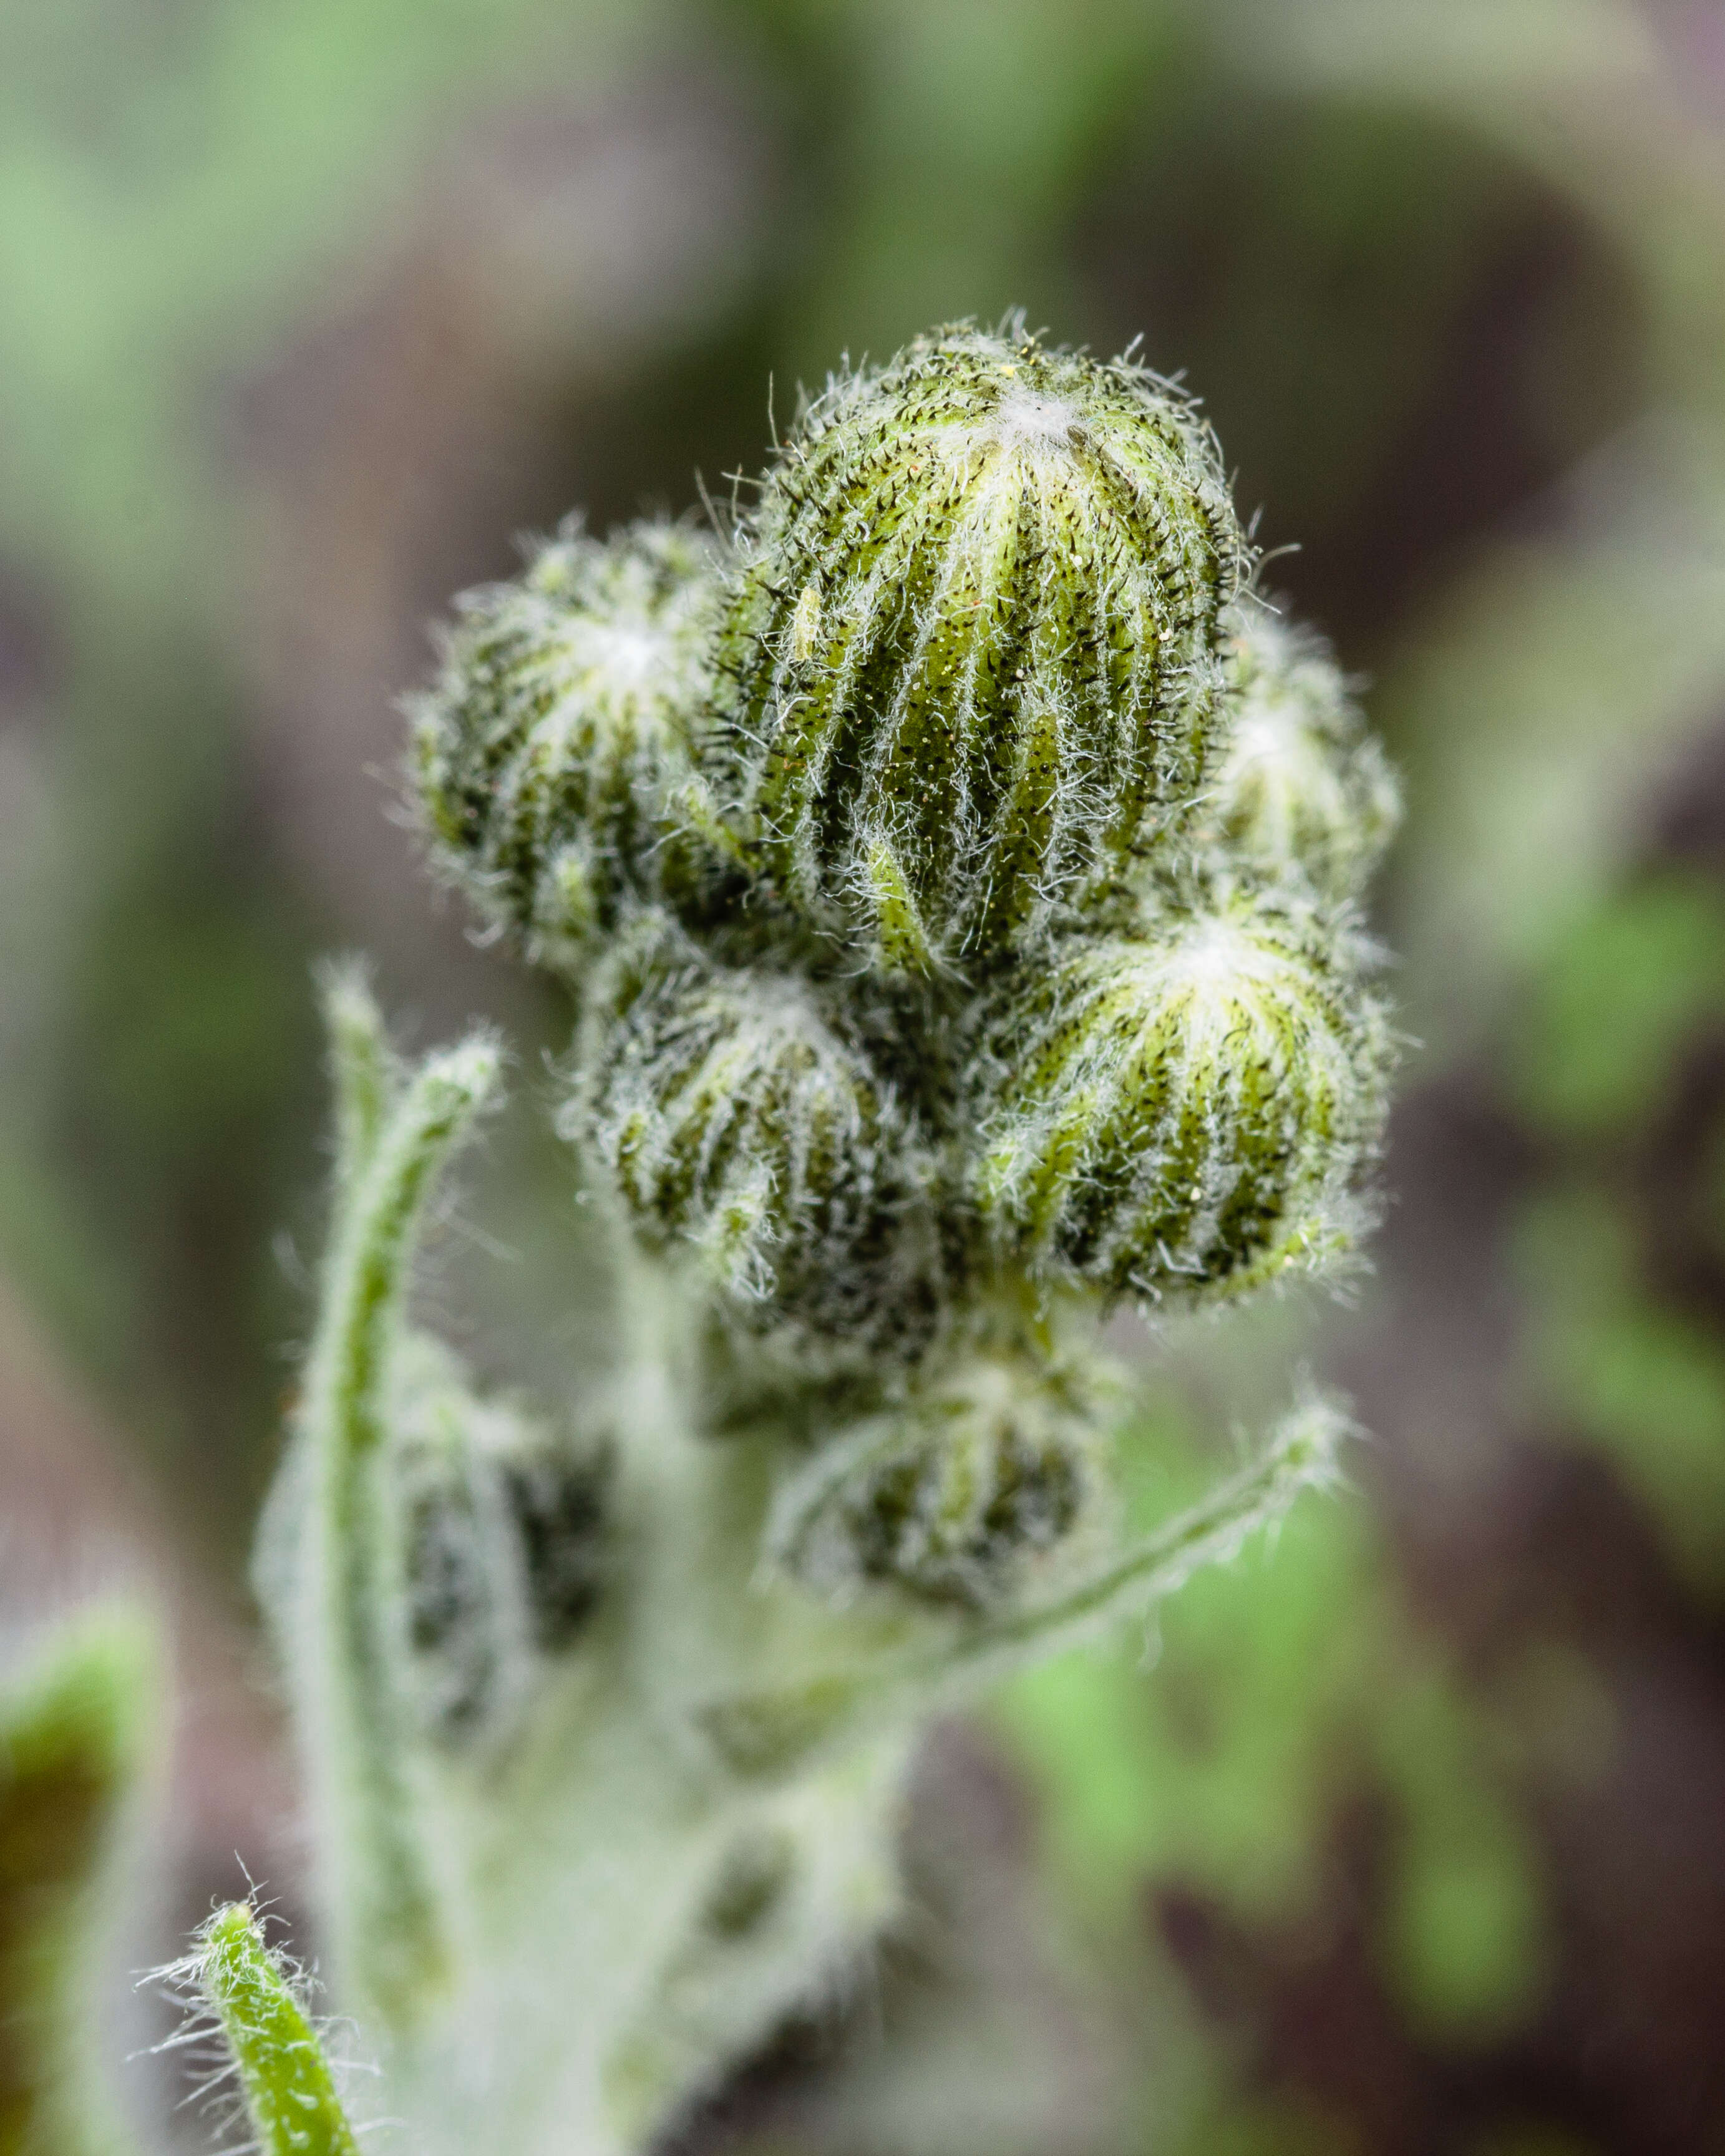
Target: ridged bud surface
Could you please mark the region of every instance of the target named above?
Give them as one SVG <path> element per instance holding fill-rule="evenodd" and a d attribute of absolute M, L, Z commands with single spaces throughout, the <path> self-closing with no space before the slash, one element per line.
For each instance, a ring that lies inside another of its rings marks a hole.
<path fill-rule="evenodd" d="M 999 1247 L 1040 1271 L 1156 1301 L 1244 1288 L 1291 1267 L 1319 1268 L 1343 1254 L 1363 1223 L 1353 1189 L 1381 1132 L 1390 1045 L 1381 1007 L 1348 971 L 1331 934 L 1314 916 L 1237 901 L 1171 916 L 1142 938 L 1079 942 L 1043 976 L 1018 984 L 989 1044 L 1001 1082 L 980 1139 L 974 1188 Z"/>
<path fill-rule="evenodd" d="M 883 971 L 925 972 L 1008 940 L 1096 869 L 1120 861 L 1191 800 L 1219 717 L 1219 613 L 1235 594 L 1245 547 L 1210 436 L 1182 396 L 1142 368 L 963 329 L 918 340 L 885 369 L 839 379 L 809 409 L 763 483 L 721 646 L 737 701 L 728 788 L 769 871 L 809 917 L 869 949 Z"/>
<path fill-rule="evenodd" d="M 1390 766 L 1321 639 L 1286 624 L 1259 600 L 1244 600 L 1232 610 L 1227 662 L 1230 731 L 1216 761 L 1205 821 L 1236 861 L 1271 878 L 1304 878 L 1320 895 L 1334 900 L 1356 896 L 1363 891 L 1401 820 L 1399 789 Z"/>
<path fill-rule="evenodd" d="M 568 1123 L 605 1162 L 638 1227 L 659 1246 L 693 1245 L 734 1317 L 758 1332 L 788 1326 L 882 1351 L 922 1345 L 937 1322 L 922 1151 L 914 1125 L 808 983 L 772 970 L 710 966 L 676 931 L 666 928 L 615 963 L 597 1001 L 586 1064 L 589 1079 Z"/>
<path fill-rule="evenodd" d="M 1391 1055 L 1354 906 L 1399 814 L 1394 778 L 1327 651 L 1241 585 L 1250 557 L 1209 432 L 1183 394 L 1139 366 L 1045 346 L 1011 327 L 937 331 L 881 367 L 845 373 L 806 407 L 727 543 L 665 523 L 637 525 L 603 545 L 570 526 L 516 583 L 471 594 L 418 721 L 418 778 L 439 861 L 489 914 L 582 985 L 587 1011 L 568 1130 L 586 1145 L 650 1247 L 698 1255 L 729 1332 L 771 1336 L 814 1376 L 880 1356 L 901 1369 L 963 1337 L 968 1312 L 1024 1273 L 1157 1301 L 1240 1289 L 1292 1265 L 1324 1266 L 1356 1238 Z"/>
<path fill-rule="evenodd" d="M 972 1356 L 900 1410 L 875 1417 L 824 1451 L 781 1491 L 768 1533 L 770 1561 L 840 1603 L 869 1585 L 891 1584 L 920 1599 L 984 1608 L 1023 1584 L 1026 1568 L 1058 1548 L 1076 1528 L 1097 1486 L 1094 1406 L 1066 1369 Z"/>
<path fill-rule="evenodd" d="M 414 708 L 416 777 L 439 864 L 489 918 L 520 933 L 534 955 L 557 964 L 580 963 L 630 894 L 654 891 L 678 865 L 665 844 L 681 825 L 675 805 L 692 778 L 691 741 L 706 695 L 718 586 L 716 549 L 684 526 L 648 521 L 598 542 L 572 525 L 539 552 L 521 579 L 467 593 L 448 642 L 439 680 Z"/>

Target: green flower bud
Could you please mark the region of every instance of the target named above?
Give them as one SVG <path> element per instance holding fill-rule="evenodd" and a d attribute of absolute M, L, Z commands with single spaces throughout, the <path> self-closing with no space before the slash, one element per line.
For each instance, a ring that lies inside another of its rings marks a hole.
<path fill-rule="evenodd" d="M 729 1315 L 754 1333 L 789 1327 L 839 1342 L 916 1353 L 937 1328 L 940 1311 L 926 1191 L 930 1173 L 916 1127 L 813 985 L 772 969 L 709 966 L 680 932 L 660 927 L 618 957 L 595 998 L 584 1086 L 566 1126 L 606 1163 L 639 1230 L 656 1246 L 692 1245 L 718 1288 Z"/>
<path fill-rule="evenodd" d="M 983 1608 L 1024 1586 L 1031 1567 L 1066 1542 L 1098 1490 L 1095 1408 L 1073 1372 L 1063 1366 L 1036 1368 L 1015 1358 L 970 1356 L 901 1409 L 871 1418 L 822 1452 L 782 1490 L 768 1529 L 770 1561 L 839 1602 L 870 1584 L 892 1584 L 922 1599 Z"/>
<path fill-rule="evenodd" d="M 1321 639 L 1284 623 L 1262 602 L 1245 599 L 1233 610 L 1228 660 L 1230 730 L 1214 767 L 1207 820 L 1235 860 L 1274 878 L 1303 876 L 1323 896 L 1335 900 L 1359 895 L 1398 828 L 1402 808 L 1394 774 Z"/>
<path fill-rule="evenodd" d="M 1141 937 L 1076 942 L 1045 973 L 1015 986 L 995 1019 L 989 1043 L 999 1082 L 978 1145 L 973 1188 L 999 1250 L 1035 1271 L 1158 1301 L 1245 1288 L 1291 1268 L 1322 1269 L 1350 1250 L 1366 1219 L 1355 1187 L 1380 1137 L 1391 1045 L 1383 1009 L 1348 967 L 1348 945 L 1319 916 L 1238 897 L 1168 915 Z"/>
<path fill-rule="evenodd" d="M 605 1569 L 605 1496 L 612 1461 L 603 1446 L 583 1445 L 511 1400 L 475 1398 L 456 1358 L 422 1334 L 407 1342 L 388 1464 L 400 1540 L 407 1674 L 417 1715 L 428 1732 L 453 1748 L 495 1740 L 511 1731 L 537 1678 L 536 1657 L 562 1652 L 578 1639 L 598 1599 Z"/>
<path fill-rule="evenodd" d="M 773 877 L 808 919 L 865 946 L 881 970 L 922 973 L 1010 939 L 1095 872 L 1115 865 L 1184 811 L 1196 791 L 1221 709 L 1218 613 L 1235 593 L 1245 549 L 1211 437 L 1184 398 L 1142 368 L 960 327 L 917 340 L 884 369 L 839 378 L 809 408 L 764 481 L 721 641 L 722 669 L 735 687 L 731 768 L 718 778 Z"/>
<path fill-rule="evenodd" d="M 571 521 L 516 582 L 480 588 L 462 598 L 436 686 L 414 706 L 414 768 L 438 864 L 491 921 L 521 934 L 534 957 L 566 967 L 583 964 L 597 932 L 611 928 L 627 896 L 655 891 L 691 870 L 685 797 L 693 783 L 692 729 L 709 694 L 708 665 L 719 585 L 716 549 L 685 526 L 642 522 L 600 543 Z"/>

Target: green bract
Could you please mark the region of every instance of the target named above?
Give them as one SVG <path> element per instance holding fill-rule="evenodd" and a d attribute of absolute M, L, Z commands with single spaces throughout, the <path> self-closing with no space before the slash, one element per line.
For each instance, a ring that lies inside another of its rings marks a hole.
<path fill-rule="evenodd" d="M 406 1677 L 423 1730 L 453 1749 L 506 1740 L 542 1659 L 569 1646 L 578 1636 L 602 1587 L 605 1493 L 610 1464 L 608 1447 L 574 1443 L 565 1432 L 511 1401 L 476 1398 L 458 1363 L 438 1342 L 414 1334 L 403 1357 L 388 1466 L 400 1508 Z"/>
<path fill-rule="evenodd" d="M 1081 1372 L 1023 1356 L 967 1355 L 901 1405 L 868 1419 L 819 1455 L 781 1491 L 768 1533 L 773 1562 L 841 1601 L 871 1584 L 886 1583 L 928 1601 L 986 1609 L 1022 1587 L 1040 1557 L 1055 1549 L 1077 1525 L 1101 1482 L 1095 1402 Z"/>

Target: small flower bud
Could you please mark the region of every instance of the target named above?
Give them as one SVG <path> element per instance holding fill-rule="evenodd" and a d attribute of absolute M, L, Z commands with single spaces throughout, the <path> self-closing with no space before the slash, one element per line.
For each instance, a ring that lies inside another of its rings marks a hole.
<path fill-rule="evenodd" d="M 917 340 L 884 369 L 838 379 L 809 408 L 764 482 L 721 637 L 722 666 L 735 685 L 734 767 L 727 780 L 770 873 L 808 918 L 866 945 L 882 971 L 922 973 L 1012 937 L 1091 873 L 1115 865 L 1194 797 L 1220 710 L 1218 612 L 1234 595 L 1245 550 L 1210 437 L 1184 398 L 1143 369 L 962 327 Z"/>
<path fill-rule="evenodd" d="M 718 1286 L 730 1315 L 751 1332 L 800 1327 L 835 1342 L 913 1351 L 926 1342 L 940 1317 L 924 1192 L 927 1173 L 916 1126 L 809 983 L 777 970 L 710 967 L 677 931 L 660 929 L 615 962 L 595 999 L 586 1086 L 567 1124 L 607 1165 L 638 1226 L 654 1245 L 691 1244 Z"/>
<path fill-rule="evenodd" d="M 580 1445 L 510 1401 L 475 1399 L 454 1358 L 423 1335 L 411 1342 L 388 1464 L 401 1545 L 408 1683 L 421 1725 L 443 1744 L 459 1748 L 495 1740 L 511 1730 L 536 1680 L 536 1656 L 558 1653 L 577 1640 L 598 1599 L 604 1573 L 605 1492 L 611 1461 L 603 1447 Z"/>
<path fill-rule="evenodd" d="M 536 556 L 521 579 L 467 593 L 446 644 L 439 680 L 414 708 L 415 772 L 438 861 L 490 920 L 520 933 L 536 957 L 565 966 L 583 964 L 596 932 L 610 928 L 627 894 L 655 890 L 687 867 L 679 799 L 692 785 L 691 729 L 706 699 L 718 577 L 714 548 L 680 525 L 642 522 L 601 543 L 571 523 Z"/>
<path fill-rule="evenodd" d="M 999 1250 L 1036 1270 L 1156 1301 L 1244 1289 L 1290 1268 L 1319 1269 L 1350 1249 L 1364 1217 L 1353 1188 L 1381 1134 L 1390 1045 L 1382 1008 L 1351 974 L 1334 931 L 1312 915 L 1237 899 L 1153 921 L 1142 940 L 1112 938 L 1076 945 L 1044 975 L 1019 985 L 997 1020 L 989 1042 L 1000 1082 L 981 1136 L 973 1187 Z"/>
<path fill-rule="evenodd" d="M 921 1599 L 984 1608 L 1023 1584 L 1029 1568 L 1066 1541 L 1097 1490 L 1094 1408 L 1072 1373 L 1061 1366 L 1037 1370 L 1010 1358 L 970 1356 L 900 1409 L 873 1417 L 821 1453 L 782 1490 L 768 1530 L 768 1559 L 834 1599 L 845 1600 L 867 1584 L 893 1584 Z"/>
<path fill-rule="evenodd" d="M 1319 895 L 1333 900 L 1355 897 L 1363 891 L 1400 821 L 1400 798 L 1394 774 L 1323 644 L 1314 634 L 1286 625 L 1262 602 L 1245 599 L 1232 610 L 1227 665 L 1231 726 L 1214 767 L 1208 818 L 1236 860 L 1273 878 L 1304 877 Z"/>
<path fill-rule="evenodd" d="M 598 1600 L 606 1574 L 606 1494 L 613 1463 L 603 1448 L 574 1449 L 554 1433 L 528 1424 L 519 1440 L 496 1462 L 496 1471 L 521 1555 L 532 1640 L 542 1653 L 552 1654 L 568 1647 L 580 1637 Z"/>

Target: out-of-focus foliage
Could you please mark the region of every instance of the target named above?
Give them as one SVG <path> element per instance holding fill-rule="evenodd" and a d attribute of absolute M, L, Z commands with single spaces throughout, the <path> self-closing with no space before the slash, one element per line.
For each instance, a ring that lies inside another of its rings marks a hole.
<path fill-rule="evenodd" d="M 0 1268 L 119 1418 L 213 1564 L 236 1580 L 305 1301 L 272 1238 L 309 1230 L 315 1059 L 305 967 L 324 946 L 363 942 L 430 1025 L 485 1007 L 556 1050 L 567 1022 L 429 917 L 375 767 L 398 752 L 389 699 L 428 671 L 418 625 L 456 585 L 511 567 L 507 536 L 585 501 L 596 526 L 637 512 L 642 473 L 672 511 L 762 457 L 761 376 L 818 381 L 841 349 L 882 355 L 933 320 L 1022 305 L 1055 335 L 1189 370 L 1271 547 L 1269 580 L 1332 634 L 1409 779 L 1386 924 L 1415 1055 L 1393 1144 L 1380 1278 L 1328 1331 L 1286 1317 L 1380 1435 L 1353 1463 L 1361 1494 L 1291 1525 L 1275 1557 L 1194 1587 L 1148 1657 L 1076 1658 L 1012 1693 L 988 1739 L 1034 1794 L 1034 1821 L 1014 1830 L 983 1768 L 937 1747 L 922 1825 L 932 1917 L 886 1965 L 884 2039 L 779 2061 L 721 2115 L 746 2143 L 884 2150 L 1709 2150 L 1725 2130 L 1725 782 L 1715 749 L 1725 709 L 1725 57 L 1702 0 L 752 0 L 685 5 L 82 0 L 0 14 Z M 499 1129 L 482 1231 L 444 1244 L 484 1321 L 480 1358 L 579 1391 L 605 1356 L 594 1241 L 525 1124 Z M 1256 1358 L 1183 1336 L 1122 1441 L 1144 1507 L 1173 1502 L 1254 1393 Z M 552 1251 L 568 1297 L 530 1296 Z"/>
<path fill-rule="evenodd" d="M 1163 1618 L 1148 1651 L 1088 1658 L 1021 1680 L 1002 1705 L 1004 1728 L 1045 1794 L 1045 1851 L 1068 1906 L 1120 1956 L 1122 1926 L 1140 1931 L 1147 1889 L 1160 1897 L 1163 1928 L 1213 1984 L 1246 1938 L 1278 1940 L 1296 1957 L 1322 1957 L 1353 1929 L 1389 2007 L 1421 2042 L 1467 2053 L 1512 2032 L 1538 2010 L 1551 1972 L 1552 1947 L 1536 1842 L 1517 1804 L 1517 1740 L 1503 1704 L 1471 1691 L 1450 1647 L 1419 1623 L 1393 1559 L 1363 1511 L 1340 1507 L 1293 1522 L 1248 1574 L 1204 1580 Z M 1159 2058 L 1145 2098 L 1170 2147 L 1301 2147 L 1301 2126 L 1276 2134 L 1210 2067 L 1201 2040 L 1183 2031 L 1194 2057 L 1178 2079 Z M 1366 1834 L 1375 1875 L 1368 1908 L 1337 1903 L 1349 1830 Z M 1174 1418 L 1142 1435 L 1145 1452 L 1164 1466 L 1202 1457 Z"/>
<path fill-rule="evenodd" d="M 93 2010 L 100 1953 L 121 1902 L 114 1850 L 133 1787 L 154 1747 L 153 1718 L 160 1708 L 153 1645 L 136 1619 L 118 1610 L 86 1615 L 20 1671 L 8 1672 L 0 1691 L 0 2149 L 8 2156 L 102 2156 L 125 2145 L 111 2092 L 118 2062 L 103 2056 L 104 2027 Z"/>
<path fill-rule="evenodd" d="M 1532 1312 L 1525 1353 L 1529 1396 L 1583 1442 L 1599 1449 L 1651 1517 L 1685 1585 L 1705 1607 L 1725 1603 L 1725 854 L 1708 867 L 1656 864 L 1579 917 L 1553 946 L 1512 1047 L 1515 1091 L 1550 1152 L 1550 1173 L 1522 1211 L 1520 1250 Z"/>
<path fill-rule="evenodd" d="M 1205 1582 L 1163 1619 L 1153 1655 L 1098 1659 L 1021 1681 L 1004 1706 L 1007 1721 L 1056 1793 L 1049 1829 L 1052 1857 L 1096 1907 L 1117 1909 L 1135 1879 L 1174 1876 L 1246 1921 L 1295 1922 L 1318 1918 L 1325 1835 L 1339 1808 L 1368 1799 L 1385 1808 L 1395 1875 L 1377 1938 L 1405 2005 L 1439 2031 L 1491 2030 L 1528 2005 L 1542 1974 L 1541 1916 L 1527 1841 L 1491 1773 L 1503 1746 L 1436 1640 L 1424 1636 L 1363 1515 L 1339 1507 L 1285 1529 L 1275 1553 L 1276 1580 Z M 1159 1432 L 1158 1453 L 1191 1455 Z"/>

